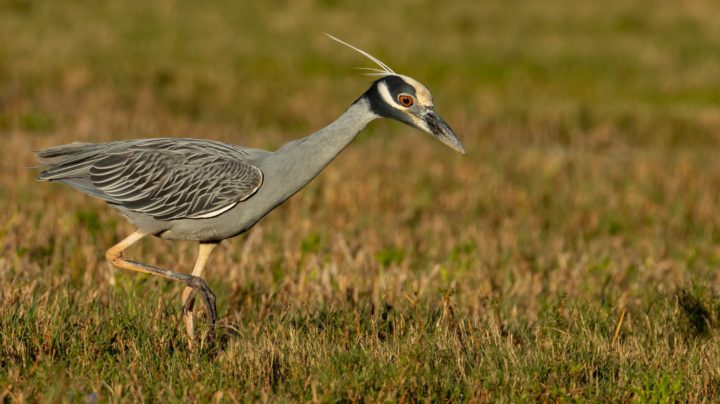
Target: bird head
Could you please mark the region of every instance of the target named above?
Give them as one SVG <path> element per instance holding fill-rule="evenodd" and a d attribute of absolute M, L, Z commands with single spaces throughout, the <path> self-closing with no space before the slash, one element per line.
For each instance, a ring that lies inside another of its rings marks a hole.
<path fill-rule="evenodd" d="M 436 112 L 432 96 L 425 86 L 410 77 L 394 74 L 385 76 L 375 81 L 364 96 L 369 101 L 372 111 L 379 116 L 393 119 L 430 134 L 457 152 L 465 154 L 464 146 L 458 137 L 440 115 Z"/>
<path fill-rule="evenodd" d="M 380 66 L 380 69 L 366 68 L 371 76 L 381 76 L 371 86 L 362 97 L 368 101 L 371 109 L 376 115 L 397 120 L 433 136 L 457 152 L 465 154 L 464 146 L 458 137 L 440 115 L 436 112 L 432 95 L 426 87 L 415 79 L 396 73 L 381 61 L 368 53 L 326 33 L 332 39 L 341 43 L 357 51 L 370 59 Z"/>

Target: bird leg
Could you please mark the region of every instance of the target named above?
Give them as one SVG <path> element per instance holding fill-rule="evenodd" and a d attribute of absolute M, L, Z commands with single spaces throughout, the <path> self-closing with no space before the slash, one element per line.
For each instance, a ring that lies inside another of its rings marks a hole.
<path fill-rule="evenodd" d="M 169 279 L 183 282 L 195 292 L 200 294 L 207 308 L 210 319 L 211 327 L 213 333 L 217 317 L 215 301 L 215 297 L 204 279 L 194 275 L 189 275 L 159 268 L 131 260 L 125 259 L 121 253 L 130 246 L 146 236 L 147 234 L 141 231 L 137 231 L 132 234 L 114 246 L 107 250 L 106 255 L 107 260 L 114 266 L 122 269 L 154 275 Z"/>
<path fill-rule="evenodd" d="M 189 286 L 184 289 L 182 296 L 183 308 L 183 320 L 185 324 L 186 331 L 191 341 L 194 337 L 194 326 L 193 309 L 196 293 L 194 288 Z M 217 242 L 201 242 L 199 246 L 199 254 L 191 275 L 199 278 L 201 277 L 211 253 L 218 244 Z M 192 341 L 190 345 L 192 348 Z"/>

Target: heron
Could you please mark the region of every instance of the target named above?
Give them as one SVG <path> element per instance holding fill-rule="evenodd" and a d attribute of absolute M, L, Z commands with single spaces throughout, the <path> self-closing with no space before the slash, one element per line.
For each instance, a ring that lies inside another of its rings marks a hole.
<path fill-rule="evenodd" d="M 106 258 L 114 267 L 182 282 L 186 286 L 181 296 L 183 321 L 190 340 L 194 338 L 193 306 L 198 295 L 204 303 L 209 320 L 210 334 L 214 332 L 217 319 L 215 296 L 202 276 L 212 252 L 221 241 L 245 233 L 265 216 L 305 186 L 345 149 L 369 123 L 379 118 L 390 118 L 429 134 L 459 153 L 465 153 L 463 143 L 436 111 L 431 93 L 424 85 L 409 76 L 398 74 L 376 57 L 327 33 L 332 39 L 358 52 L 377 64 L 378 68 L 365 68 L 368 75 L 376 76 L 369 88 L 329 125 L 303 138 L 291 141 L 273 152 L 203 139 L 179 138 L 154 138 L 96 143 L 74 143 L 47 148 L 35 153 L 44 169 L 37 180 L 64 183 L 86 194 L 104 201 L 128 220 L 137 230 L 107 250 Z M 125 258 L 123 252 L 147 235 L 169 240 L 191 240 L 199 243 L 197 259 L 191 274 L 161 268 Z"/>

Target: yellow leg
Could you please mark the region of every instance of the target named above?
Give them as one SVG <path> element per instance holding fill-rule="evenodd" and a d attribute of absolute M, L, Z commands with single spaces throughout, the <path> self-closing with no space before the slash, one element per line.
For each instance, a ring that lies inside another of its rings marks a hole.
<path fill-rule="evenodd" d="M 186 287 L 182 293 L 183 313 L 183 320 L 185 324 L 186 331 L 191 341 L 194 337 L 194 326 L 193 309 L 195 296 L 193 287 Z M 211 243 L 200 243 L 198 257 L 191 275 L 198 277 L 201 277 L 210 256 L 218 243 L 213 242 Z M 192 342 L 190 342 L 190 346 L 192 347 Z"/>
<path fill-rule="evenodd" d="M 205 281 L 193 272 L 193 275 L 189 275 L 167 270 L 130 260 L 124 258 L 122 254 L 127 248 L 147 235 L 141 231 L 137 231 L 106 251 L 106 259 L 113 265 L 119 268 L 137 272 L 147 273 L 169 279 L 183 282 L 187 285 L 187 289 L 191 290 L 194 300 L 194 293 L 199 293 L 203 300 L 208 310 L 211 324 L 211 332 L 213 332 L 217 317 L 215 302 L 215 297 Z M 198 264 L 202 263 L 203 267 L 212 249 L 211 247 L 203 259 L 203 252 L 208 249 L 201 244 L 201 253 L 198 260 Z M 202 268 L 198 269 L 196 264 L 196 270 L 198 274 L 202 272 Z"/>

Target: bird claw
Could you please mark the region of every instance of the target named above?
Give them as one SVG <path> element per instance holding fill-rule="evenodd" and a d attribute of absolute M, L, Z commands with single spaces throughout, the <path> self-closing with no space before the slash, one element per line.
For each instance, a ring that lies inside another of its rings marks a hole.
<path fill-rule="evenodd" d="M 193 311 L 195 296 L 199 293 L 207 309 L 210 322 L 210 332 L 209 336 L 211 340 L 214 335 L 217 318 L 216 303 L 216 298 L 212 291 L 207 284 L 205 280 L 199 277 L 194 276 L 187 281 L 187 285 L 193 289 L 183 305 L 183 315 L 186 316 Z"/>

